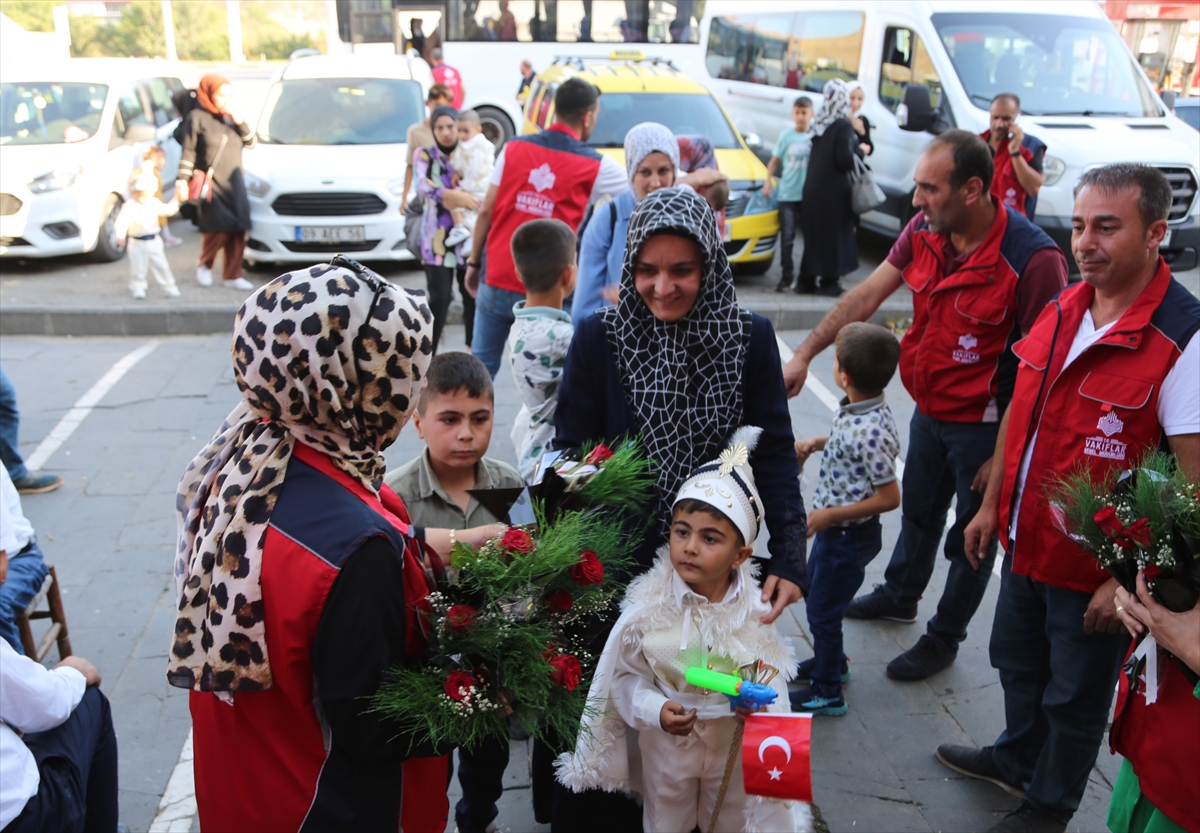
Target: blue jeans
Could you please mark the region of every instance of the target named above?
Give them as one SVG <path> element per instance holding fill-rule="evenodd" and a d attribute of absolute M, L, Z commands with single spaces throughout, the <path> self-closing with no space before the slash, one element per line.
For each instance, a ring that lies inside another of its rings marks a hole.
<path fill-rule="evenodd" d="M 454 808 L 459 833 L 482 833 L 499 813 L 496 803 L 503 793 L 503 775 L 509 761 L 510 748 L 507 737 L 488 739 L 471 751 L 460 747 L 458 777 L 463 795 Z"/>
<path fill-rule="evenodd" d="M 864 523 L 845 527 L 832 527 L 816 534 L 808 565 L 812 585 L 805 603 L 810 632 L 813 638 L 815 661 L 811 676 L 813 691 L 824 697 L 841 697 L 841 668 L 843 660 L 843 612 L 864 582 L 866 565 L 879 553 L 882 545 L 882 527 L 877 517 Z"/>
<path fill-rule="evenodd" d="M 1007 781 L 1026 787 L 1026 801 L 1066 823 L 1078 808 L 1105 732 L 1110 707 L 1129 637 L 1123 630 L 1115 634 L 1084 632 L 1083 617 L 1093 594 L 1054 587 L 1011 572 L 1012 557 L 1008 554 L 1003 561 L 999 596 L 990 641 L 990 661 L 999 673 L 1005 700 L 1006 726 L 993 747 L 993 759 Z"/>
<path fill-rule="evenodd" d="M 9 378 L 0 366 L 0 459 L 8 470 L 11 479 L 15 481 L 28 476 L 28 471 L 18 450 L 18 439 L 19 417 L 15 390 Z"/>
<path fill-rule="evenodd" d="M 499 370 L 506 342 L 511 328 L 515 320 L 512 309 L 515 303 L 525 299 L 524 294 L 490 286 L 481 278 L 481 285 L 475 303 L 475 318 L 472 349 L 473 354 L 481 360 L 494 379 Z"/>
<path fill-rule="evenodd" d="M 25 654 L 14 617 L 25 609 L 44 582 L 48 569 L 35 538 L 19 553 L 8 557 L 8 578 L 0 587 L 0 638 L 4 639 L 20 654 Z"/>
<path fill-rule="evenodd" d="M 936 614 L 928 623 L 928 633 L 954 650 L 967 637 L 967 626 L 983 598 L 995 559 L 995 547 L 977 569 L 971 567 L 964 553 L 964 529 L 980 506 L 982 495 L 970 487 L 981 466 L 994 454 L 999 423 L 959 423 L 936 420 L 915 409 L 910 424 L 909 444 L 902 484 L 902 530 L 885 573 L 884 591 L 896 603 L 915 605 L 928 585 L 935 566 L 937 551 L 952 498 L 956 499 L 957 520 L 947 533 L 943 552 L 951 565 Z"/>
<path fill-rule="evenodd" d="M 72 833 L 79 831 L 115 831 L 118 823 L 118 746 L 108 701 L 98 688 L 91 686 L 65 723 L 44 732 L 26 734 L 23 739 L 38 765 L 40 780 L 37 793 L 31 797 L 20 814 L 5 829 L 5 833 L 38 833 L 51 830 Z"/>

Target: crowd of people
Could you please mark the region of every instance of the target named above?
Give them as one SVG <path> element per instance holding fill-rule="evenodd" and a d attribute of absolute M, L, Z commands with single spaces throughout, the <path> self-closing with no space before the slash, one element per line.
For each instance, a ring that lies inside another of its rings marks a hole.
<path fill-rule="evenodd" d="M 719 227 L 727 178 L 704 160 L 703 142 L 649 122 L 628 131 L 624 167 L 586 145 L 602 105 L 595 87 L 576 77 L 555 91 L 556 122 L 543 133 L 512 138 L 495 158 L 472 150 L 479 124 L 454 108 L 448 86 L 431 88 L 428 121 L 410 129 L 411 175 L 420 196 L 420 239 L 429 292 L 402 291 L 349 259 L 291 272 L 260 287 L 237 314 L 231 352 L 241 400 L 183 474 L 177 496 L 176 610 L 167 681 L 189 691 L 201 829 L 367 829 L 429 831 L 494 829 L 510 748 L 499 740 L 457 750 L 462 799 L 449 807 L 454 750 L 416 745 L 368 702 L 393 669 L 424 660 L 420 604 L 434 589 L 429 572 L 461 542 L 479 547 L 508 528 L 475 491 L 530 485 L 546 452 L 636 437 L 654 466 L 648 525 L 630 544 L 625 611 L 595 621 L 596 675 L 578 742 L 534 742 L 533 815 L 556 831 L 807 830 L 802 803 L 752 798 L 726 767 L 725 752 L 746 714 L 683 678 L 697 647 L 720 669 L 764 659 L 780 667 L 776 709 L 830 718 L 848 713 L 844 618 L 914 622 L 942 543 L 950 571 L 925 635 L 886 666 L 896 685 L 929 678 L 952 664 L 1002 556 L 989 653 L 1004 695 L 1005 731 L 985 748 L 943 744 L 932 751 L 949 770 L 994 784 L 1020 800 L 993 832 L 1066 831 L 1097 758 L 1131 637 L 1148 632 L 1184 666 L 1165 660 L 1157 702 L 1135 678 L 1123 681 L 1111 740 L 1125 760 L 1108 816 L 1113 831 L 1200 829 L 1190 738 L 1200 736 L 1200 663 L 1200 607 L 1174 614 L 1155 602 L 1143 577 L 1132 595 L 1059 530 L 1044 492 L 1055 476 L 1084 469 L 1099 479 L 1161 446 L 1193 480 L 1200 479 L 1200 302 L 1173 279 L 1159 253 L 1173 192 L 1158 169 L 1129 162 L 1087 171 L 1077 189 L 1072 247 L 1083 281 L 1069 285 L 1065 254 L 1031 221 L 1044 147 L 1016 127 L 1017 96 L 997 96 L 986 135 L 951 129 L 931 139 L 915 170 L 914 214 L 883 263 L 840 299 L 784 365 L 770 320 L 740 308 Z M 0 826 L 44 830 L 62 771 L 46 764 L 66 742 L 86 799 L 71 807 L 111 830 L 116 748 L 95 668 L 79 662 L 48 672 L 4 646 L 0 710 L 5 776 Z M 832 79 L 818 102 L 802 96 L 770 162 L 786 230 L 798 225 L 806 240 L 797 288 L 840 294 L 837 280 L 858 265 L 847 174 L 874 149 L 855 88 Z M 795 438 L 788 409 L 817 355 L 832 345 L 840 402 L 827 437 Z M 507 353 L 522 407 L 512 432 L 517 469 L 489 456 L 495 409 L 493 382 Z M 454 281 L 474 303 L 465 352 L 438 352 Z M 815 651 L 798 662 L 773 624 L 788 606 L 803 600 Z M 855 598 L 882 543 L 881 514 L 900 508 L 900 530 L 882 584 Z M 867 321 L 902 286 L 913 296 L 913 321 L 901 339 Z M 210 149 L 218 135 L 240 148 L 248 134 L 216 104 L 192 125 Z M 884 391 L 896 371 L 915 403 L 905 453 Z M 411 417 L 425 450 L 390 472 L 383 455 Z M 815 497 L 806 511 L 799 473 L 819 453 Z M 1098 429 L 1119 443 L 1121 454 L 1089 452 Z M 23 773 L 22 802 L 9 789 L 10 756 Z M 770 538 L 757 559 L 752 546 L 764 529 Z M 236 216 L 236 198 L 210 229 Z M 60 727 L 88 726 L 86 742 Z"/>

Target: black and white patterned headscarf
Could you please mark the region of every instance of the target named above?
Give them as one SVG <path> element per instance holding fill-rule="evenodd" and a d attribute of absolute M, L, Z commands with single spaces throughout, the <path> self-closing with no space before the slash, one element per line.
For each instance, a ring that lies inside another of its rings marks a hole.
<path fill-rule="evenodd" d="M 746 345 L 731 272 L 709 203 L 688 187 L 656 190 L 641 201 L 631 216 L 617 305 L 599 310 L 620 375 L 636 429 L 640 432 L 647 456 L 654 461 L 657 478 L 658 512 L 665 530 L 669 522 L 669 509 L 683 481 L 701 464 L 716 457 L 743 418 L 742 383 Z M 700 291 L 692 310 L 672 324 L 656 319 L 635 289 L 635 265 L 646 240 L 659 233 L 679 234 L 698 242 L 705 258 Z"/>

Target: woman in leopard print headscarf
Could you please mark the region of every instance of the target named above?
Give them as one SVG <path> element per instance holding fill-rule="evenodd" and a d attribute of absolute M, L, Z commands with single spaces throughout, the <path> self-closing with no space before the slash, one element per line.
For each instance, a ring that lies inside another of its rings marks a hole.
<path fill-rule="evenodd" d="M 170 684 L 191 690 L 197 801 L 204 829 L 356 829 L 395 828 L 406 743 L 393 742 L 398 731 L 368 712 L 367 701 L 389 669 L 403 663 L 413 644 L 405 610 L 425 588 L 404 551 L 413 533 L 403 506 L 383 481 L 383 450 L 394 442 L 413 409 L 432 353 L 432 317 L 422 294 L 400 290 L 365 271 L 326 265 L 282 275 L 249 297 L 238 314 L 232 346 L 234 375 L 243 398 L 185 472 L 176 495 L 179 541 L 175 567 L 177 614 L 167 676 Z"/>

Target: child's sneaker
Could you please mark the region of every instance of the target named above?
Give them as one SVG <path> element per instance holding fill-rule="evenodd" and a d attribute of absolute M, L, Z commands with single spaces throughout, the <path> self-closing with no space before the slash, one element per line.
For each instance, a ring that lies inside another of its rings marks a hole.
<path fill-rule="evenodd" d="M 165 293 L 168 297 L 176 298 L 181 297 L 181 293 L 179 289 L 175 286 L 168 286 L 163 288 Z"/>
<path fill-rule="evenodd" d="M 162 233 L 163 240 L 166 247 L 176 247 L 182 244 L 184 241 L 165 230 Z"/>
<path fill-rule="evenodd" d="M 446 237 L 444 246 L 452 249 L 472 237 L 471 231 L 464 226 L 455 226 Z"/>
<path fill-rule="evenodd" d="M 145 289 L 138 288 L 132 290 L 132 295 L 133 299 L 138 300 L 143 300 L 147 298 L 147 294 Z"/>
<path fill-rule="evenodd" d="M 825 697 L 816 693 L 813 688 L 804 688 L 798 691 L 788 693 L 793 712 L 817 715 L 840 716 L 846 714 L 848 707 L 844 697 L 840 694 L 835 697 Z"/>
<path fill-rule="evenodd" d="M 796 678 L 792 680 L 792 685 L 807 686 L 812 686 L 811 674 L 815 666 L 815 658 L 810 658 L 803 661 L 798 665 Z M 841 668 L 841 674 L 840 681 L 844 686 L 851 678 L 851 673 L 848 662 L 848 657 L 844 656 Z"/>
<path fill-rule="evenodd" d="M 196 277 L 197 283 L 203 286 L 211 286 L 213 281 L 213 276 L 211 268 L 200 263 L 197 267 Z"/>

